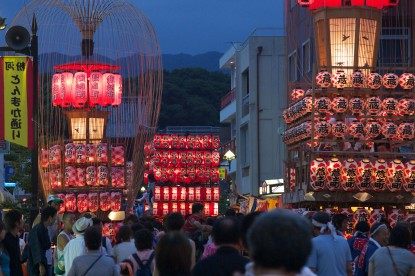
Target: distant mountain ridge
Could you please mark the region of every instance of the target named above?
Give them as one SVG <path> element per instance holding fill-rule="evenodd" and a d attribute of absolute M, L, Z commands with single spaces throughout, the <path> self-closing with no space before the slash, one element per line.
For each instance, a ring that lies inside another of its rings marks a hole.
<path fill-rule="evenodd" d="M 192 68 L 200 68 L 205 69 L 209 71 L 219 71 L 219 59 L 223 54 L 219 52 L 212 51 L 204 53 L 195 55 L 186 54 L 182 53 L 178 54 L 162 54 L 163 68 L 164 70 L 171 71 L 175 69 Z M 67 62 L 71 62 L 76 61 L 82 58 L 79 56 L 69 56 L 59 53 L 46 53 L 40 55 L 41 64 L 43 59 L 47 61 L 44 65 L 40 67 L 41 72 L 52 72 L 53 70 L 50 60 L 56 60 L 57 62 L 65 60 Z M 104 56 L 98 55 L 97 59 L 101 62 L 115 63 L 112 59 Z M 123 58 L 117 62 L 122 63 L 124 59 L 129 59 L 128 58 Z"/>

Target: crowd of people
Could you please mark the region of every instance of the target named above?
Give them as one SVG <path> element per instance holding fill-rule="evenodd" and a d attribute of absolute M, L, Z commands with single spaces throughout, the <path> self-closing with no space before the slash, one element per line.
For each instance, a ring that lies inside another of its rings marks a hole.
<path fill-rule="evenodd" d="M 323 211 L 301 216 L 289 210 L 281 209 L 266 213 L 254 212 L 247 215 L 238 214 L 230 208 L 223 216 L 215 218 L 204 218 L 203 204 L 193 203 L 191 216 L 184 217 L 179 213 L 170 213 L 161 221 L 147 215 L 140 216 L 128 215 L 112 240 L 102 235 L 103 224 L 99 218 L 90 213 L 82 214 L 77 217 L 71 213 L 57 214 L 61 200 L 53 195 L 48 198 L 48 206 L 42 209 L 29 232 L 26 245 L 22 247 L 20 234 L 24 223 L 22 214 L 16 210 L 6 212 L 0 226 L 0 276 L 47 275 L 87 276 L 91 275 L 164 276 L 194 276 L 212 275 L 217 276 L 266 275 L 287 276 L 296 275 L 305 276 L 320 275 L 324 276 L 343 275 L 383 275 L 388 276 L 415 275 L 415 255 L 413 250 L 415 246 L 415 224 L 397 223 L 392 229 L 386 222 L 380 221 L 370 225 L 365 221 L 361 221 L 356 224 L 353 236 L 346 239 L 344 234 L 348 224 L 348 217 L 343 215 L 331 216 Z"/>

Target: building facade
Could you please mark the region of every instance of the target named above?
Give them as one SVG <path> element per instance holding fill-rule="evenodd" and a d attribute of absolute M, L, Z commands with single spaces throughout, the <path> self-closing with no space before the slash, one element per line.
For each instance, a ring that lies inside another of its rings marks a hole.
<path fill-rule="evenodd" d="M 282 111 L 286 104 L 286 79 L 285 36 L 277 30 L 256 30 L 243 44 L 234 44 L 223 56 L 220 61 L 220 69 L 230 69 L 231 79 L 231 90 L 223 99 L 221 105 L 220 119 L 222 124 L 227 124 L 231 133 L 231 139 L 229 143 L 224 143 L 224 149 L 233 147 L 237 158 L 230 163 L 229 173 L 235 183 L 238 193 L 258 195 L 259 189 L 265 181 L 269 183 L 274 183 L 279 179 L 283 179 L 283 162 L 285 154 L 285 150 L 281 135 L 283 130 Z"/>

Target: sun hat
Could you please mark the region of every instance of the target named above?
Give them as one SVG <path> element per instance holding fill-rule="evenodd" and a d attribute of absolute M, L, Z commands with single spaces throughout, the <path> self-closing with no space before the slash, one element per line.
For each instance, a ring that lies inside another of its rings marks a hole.
<path fill-rule="evenodd" d="M 93 225 L 92 219 L 84 217 L 81 217 L 75 222 L 72 228 L 73 232 L 76 234 L 83 234 L 84 231 L 89 227 Z"/>
<path fill-rule="evenodd" d="M 64 202 L 61 198 L 56 195 L 52 194 L 50 194 L 47 199 L 47 203 L 62 203 Z"/>

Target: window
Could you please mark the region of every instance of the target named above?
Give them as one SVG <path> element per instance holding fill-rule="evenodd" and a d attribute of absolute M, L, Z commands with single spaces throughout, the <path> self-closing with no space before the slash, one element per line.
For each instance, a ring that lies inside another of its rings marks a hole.
<path fill-rule="evenodd" d="M 411 53 L 410 44 L 410 32 L 409 28 L 401 28 L 397 27 L 395 28 L 382 28 L 382 32 L 380 41 L 379 60 L 379 66 L 384 67 L 405 67 L 410 65 L 410 57 Z"/>
<path fill-rule="evenodd" d="M 249 149 L 249 140 L 248 125 L 243 125 L 240 130 L 241 134 L 241 153 L 239 157 L 241 161 L 242 167 L 249 165 L 248 159 Z"/>
<path fill-rule="evenodd" d="M 303 43 L 302 48 L 302 70 L 303 74 L 306 74 L 311 72 L 311 48 L 310 39 L 307 40 L 307 41 Z"/>
<path fill-rule="evenodd" d="M 242 74 L 242 92 L 243 96 L 245 96 L 249 94 L 249 68 L 247 68 Z"/>
<path fill-rule="evenodd" d="M 288 67 L 289 73 L 289 81 L 292 82 L 296 81 L 298 80 L 298 76 L 297 57 L 297 51 L 293 51 L 288 57 L 288 63 L 289 69 Z"/>

